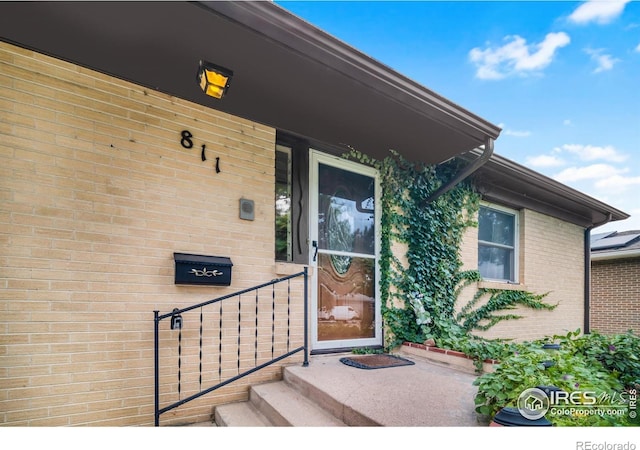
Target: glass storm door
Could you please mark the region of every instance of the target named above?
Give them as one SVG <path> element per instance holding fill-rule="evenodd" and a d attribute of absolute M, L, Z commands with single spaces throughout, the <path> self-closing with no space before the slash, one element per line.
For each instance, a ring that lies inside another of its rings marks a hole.
<path fill-rule="evenodd" d="M 379 191 L 377 172 L 371 168 L 338 158 L 312 152 L 310 160 L 311 200 L 311 233 L 310 260 L 313 267 L 312 322 L 312 346 L 315 350 L 382 345 L 377 266 L 379 217 L 376 199 Z"/>

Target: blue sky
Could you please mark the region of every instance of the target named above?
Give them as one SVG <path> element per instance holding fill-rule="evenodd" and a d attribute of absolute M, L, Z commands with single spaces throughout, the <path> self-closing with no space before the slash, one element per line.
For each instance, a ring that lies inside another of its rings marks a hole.
<path fill-rule="evenodd" d="M 279 5 L 355 48 L 504 129 L 494 145 L 496 153 L 544 174 L 631 215 L 630 219 L 598 227 L 594 232 L 640 229 L 640 0 L 568 2 L 548 0 L 535 2 L 513 1 L 300 1 L 277 1 Z"/>

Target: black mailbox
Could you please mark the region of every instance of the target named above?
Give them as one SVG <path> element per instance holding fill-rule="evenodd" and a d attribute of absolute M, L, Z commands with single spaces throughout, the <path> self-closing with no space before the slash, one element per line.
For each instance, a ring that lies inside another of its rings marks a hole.
<path fill-rule="evenodd" d="M 231 259 L 227 257 L 196 255 L 181 253 L 174 253 L 175 269 L 175 284 L 204 285 L 208 285 L 229 286 L 231 283 L 232 265 Z"/>

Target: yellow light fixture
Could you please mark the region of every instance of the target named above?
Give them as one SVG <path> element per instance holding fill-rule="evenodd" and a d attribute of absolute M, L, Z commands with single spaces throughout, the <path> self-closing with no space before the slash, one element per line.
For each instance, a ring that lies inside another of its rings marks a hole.
<path fill-rule="evenodd" d="M 202 90 L 205 94 L 218 99 L 222 98 L 228 90 L 231 78 L 234 73 L 230 70 L 205 61 L 200 60 L 197 80 Z"/>

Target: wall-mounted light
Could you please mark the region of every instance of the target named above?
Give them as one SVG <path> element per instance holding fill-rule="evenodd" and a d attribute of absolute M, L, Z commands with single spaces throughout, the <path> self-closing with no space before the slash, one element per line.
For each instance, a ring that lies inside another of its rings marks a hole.
<path fill-rule="evenodd" d="M 202 90 L 205 94 L 219 99 L 223 97 L 228 90 L 233 73 L 231 70 L 227 69 L 205 61 L 200 60 L 197 80 Z"/>

